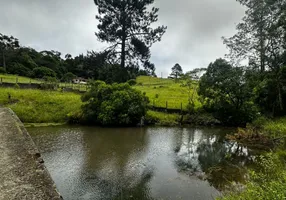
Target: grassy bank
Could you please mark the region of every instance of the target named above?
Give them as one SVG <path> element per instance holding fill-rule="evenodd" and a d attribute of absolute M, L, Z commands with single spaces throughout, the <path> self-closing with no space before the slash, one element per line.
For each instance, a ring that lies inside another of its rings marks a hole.
<path fill-rule="evenodd" d="M 166 126 L 174 126 L 179 125 L 180 117 L 180 115 L 178 114 L 171 114 L 159 112 L 149 110 L 147 113 L 146 117 L 145 119 L 147 124 L 153 125 Z"/>
<path fill-rule="evenodd" d="M 258 158 L 257 159 L 257 170 L 253 171 L 250 171 L 250 179 L 246 185 L 246 189 L 240 192 L 236 191 L 233 191 L 219 200 L 275 200 L 286 200 L 286 170 L 285 165 L 286 159 L 286 155 L 285 151 L 281 151 L 276 153 L 269 153 Z"/>
<path fill-rule="evenodd" d="M 79 111 L 82 103 L 79 94 L 71 93 L 64 93 L 56 91 L 44 91 L 40 90 L 20 89 L 4 88 L 0 88 L 0 105 L 11 108 L 24 123 L 62 123 L 66 122 L 68 115 L 73 113 Z M 10 100 L 9 97 L 9 93 L 10 95 Z"/>
<path fill-rule="evenodd" d="M 243 191 L 233 191 L 222 198 L 219 199 L 224 200 L 250 200 L 254 199 L 261 200 L 285 200 L 286 198 L 286 138 L 284 139 L 282 138 L 286 136 L 286 117 L 283 117 L 272 120 L 264 118 L 260 118 L 243 131 L 242 131 L 245 136 L 257 143 L 263 144 L 263 140 L 267 139 L 265 144 L 263 145 L 267 145 L 268 141 L 272 144 L 275 138 L 279 138 L 280 143 L 276 142 L 275 148 L 272 148 L 272 152 L 261 156 L 255 159 L 257 166 L 254 170 L 249 170 L 249 179 Z M 242 138 L 243 134 L 238 136 Z M 259 140 L 256 140 L 257 136 Z"/>
<path fill-rule="evenodd" d="M 181 102 L 183 106 L 184 111 L 185 110 L 187 109 L 188 99 L 188 88 L 182 86 L 183 82 L 177 82 L 177 84 L 174 80 L 168 79 L 164 79 L 152 77 L 145 76 L 141 76 L 136 79 L 137 85 L 133 87 L 147 94 L 145 95 L 148 96 L 150 101 L 150 105 L 154 106 L 153 105 L 153 102 L 156 107 L 161 107 L 165 108 L 167 103 L 168 108 L 173 109 L 181 109 Z M 199 100 L 198 95 L 196 91 L 194 91 L 194 97 L 195 109 L 201 108 L 202 106 Z M 194 83 L 194 88 L 197 88 L 197 84 Z M 193 90 L 190 90 L 191 94 L 193 93 Z"/>

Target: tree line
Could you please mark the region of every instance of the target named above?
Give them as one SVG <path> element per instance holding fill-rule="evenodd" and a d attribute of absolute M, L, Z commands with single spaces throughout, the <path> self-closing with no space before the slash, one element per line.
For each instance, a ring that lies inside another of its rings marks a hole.
<path fill-rule="evenodd" d="M 143 69 L 141 69 L 137 66 L 129 66 L 121 67 L 120 64 L 110 63 L 108 59 L 107 52 L 101 52 L 89 51 L 85 54 L 80 54 L 74 57 L 70 54 L 62 55 L 61 52 L 50 50 L 38 51 L 30 47 L 22 46 L 17 38 L 13 36 L 8 36 L 0 33 L 0 73 L 16 74 L 20 76 L 43 79 L 49 77 L 53 77 L 60 81 L 71 81 L 74 77 L 79 77 L 87 79 L 101 80 L 108 83 L 121 82 L 126 82 L 127 80 L 134 79 L 140 75 L 151 75 L 150 71 Z"/>

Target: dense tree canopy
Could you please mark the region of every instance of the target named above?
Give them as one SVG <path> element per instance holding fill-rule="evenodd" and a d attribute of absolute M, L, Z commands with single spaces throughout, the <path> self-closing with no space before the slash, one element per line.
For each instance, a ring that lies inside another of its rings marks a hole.
<path fill-rule="evenodd" d="M 150 56 L 150 48 L 153 43 L 160 41 L 162 36 L 165 32 L 167 27 L 161 26 L 153 28 L 152 24 L 158 21 L 158 8 L 154 8 L 149 9 L 149 6 L 153 4 L 155 0 L 93 0 L 98 8 L 98 14 L 96 18 L 99 22 L 97 36 L 100 41 L 106 42 L 113 45 L 107 49 L 109 60 L 117 64 L 119 59 L 121 67 L 129 66 L 136 67 L 141 63 L 137 61 L 141 61 L 146 69 L 153 71 L 155 69 L 154 65 L 149 62 Z"/>
<path fill-rule="evenodd" d="M 252 101 L 253 94 L 252 93 L 252 89 L 245 78 L 243 68 L 233 67 L 224 59 L 217 59 L 215 62 L 210 64 L 206 72 L 201 79 L 199 87 L 199 93 L 203 98 L 204 103 L 205 107 L 208 111 L 213 112 L 215 117 L 224 123 L 230 125 L 243 125 L 251 121 L 255 118 L 258 113 L 258 111 Z"/>

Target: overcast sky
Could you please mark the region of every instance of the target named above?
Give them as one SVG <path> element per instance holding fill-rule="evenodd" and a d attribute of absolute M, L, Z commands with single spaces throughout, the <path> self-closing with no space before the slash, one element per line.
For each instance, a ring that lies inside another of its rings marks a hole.
<path fill-rule="evenodd" d="M 227 51 L 221 40 L 221 36 L 232 36 L 235 32 L 235 25 L 242 19 L 244 12 L 243 7 L 234 0 L 155 0 L 155 6 L 160 8 L 159 15 L 159 23 L 169 27 L 161 42 L 153 45 L 151 61 L 155 63 L 157 76 L 160 76 L 162 71 L 164 77 L 166 77 L 176 63 L 179 63 L 185 71 L 200 67 L 207 67 L 209 63 L 220 57 L 223 57 Z M 25 46 L 29 46 L 38 50 L 55 50 L 59 51 L 63 54 L 69 53 L 75 56 L 88 50 L 93 50 L 98 51 L 103 50 L 105 46 L 99 42 L 94 34 L 97 24 L 95 17 L 97 9 L 92 0 L 0 0 L 0 32 L 7 35 L 13 35 L 19 39 L 21 44 Z"/>

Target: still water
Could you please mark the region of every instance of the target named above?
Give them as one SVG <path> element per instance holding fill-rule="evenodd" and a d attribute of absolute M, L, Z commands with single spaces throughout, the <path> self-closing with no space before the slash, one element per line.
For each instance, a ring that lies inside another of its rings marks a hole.
<path fill-rule="evenodd" d="M 205 128 L 155 128 L 151 127 L 145 128 L 109 128 L 64 126 L 60 127 L 28 128 L 28 130 L 43 156 L 46 165 L 61 195 L 67 200 L 82 199 L 103 200 L 107 199 L 166 200 L 210 200 L 220 195 L 222 190 L 232 182 L 243 181 L 245 172 L 242 168 L 252 161 L 251 151 L 234 143 L 226 142 L 224 135 L 233 131 L 229 129 Z"/>

